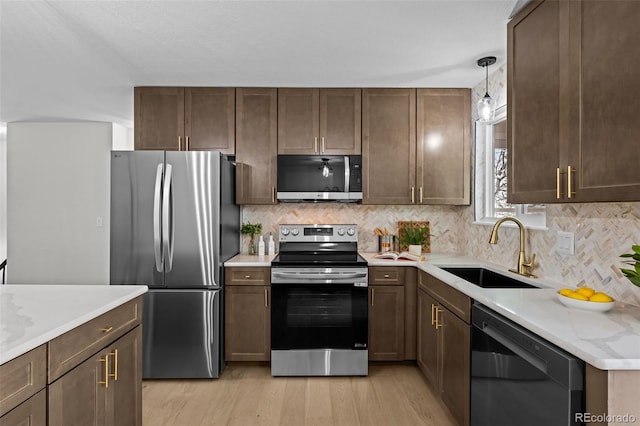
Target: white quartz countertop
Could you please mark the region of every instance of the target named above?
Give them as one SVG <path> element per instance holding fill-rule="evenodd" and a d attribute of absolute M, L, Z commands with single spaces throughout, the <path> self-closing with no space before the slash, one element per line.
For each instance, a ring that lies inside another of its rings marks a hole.
<path fill-rule="evenodd" d="M 569 285 L 542 278 L 529 279 L 510 272 L 503 266 L 481 261 L 467 256 L 438 253 L 425 254 L 426 260 L 422 262 L 401 261 L 374 259 L 375 253 L 361 253 L 369 262 L 369 266 L 415 266 L 457 289 L 477 301 L 595 367 L 605 370 L 640 370 L 640 307 L 618 302 L 612 310 L 602 313 L 566 307 L 557 300 L 557 290 Z M 448 266 L 479 266 L 505 274 L 542 288 L 540 289 L 487 289 L 479 287 L 439 268 Z"/>
<path fill-rule="evenodd" d="M 61 335 L 70 330 L 147 292 L 147 287 L 142 285 L 130 286 L 120 285 L 116 286 L 100 285 L 1 285 L 0 290 L 0 364 L 7 362 Z"/>
<path fill-rule="evenodd" d="M 224 263 L 224 267 L 270 267 L 272 261 L 276 255 L 267 255 L 261 256 L 244 254 L 240 254 L 233 257 Z"/>

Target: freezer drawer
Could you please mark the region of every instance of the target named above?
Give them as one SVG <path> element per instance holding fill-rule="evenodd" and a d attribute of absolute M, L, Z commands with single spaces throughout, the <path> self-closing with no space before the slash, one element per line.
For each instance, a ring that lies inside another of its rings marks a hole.
<path fill-rule="evenodd" d="M 220 331 L 221 321 L 220 301 L 221 290 L 152 290 L 145 294 L 145 305 L 143 321 L 143 378 L 148 379 L 173 378 L 215 378 L 219 376 L 221 359 Z"/>

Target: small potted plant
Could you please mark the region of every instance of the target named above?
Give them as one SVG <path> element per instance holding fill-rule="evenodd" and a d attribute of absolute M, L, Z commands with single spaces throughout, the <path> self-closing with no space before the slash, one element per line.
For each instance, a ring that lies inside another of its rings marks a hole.
<path fill-rule="evenodd" d="M 250 240 L 248 250 L 248 255 L 255 255 L 256 253 L 255 235 L 262 233 L 262 224 L 260 223 L 250 224 L 252 223 L 248 222 L 242 224 L 241 229 L 241 234 L 248 235 L 250 236 Z"/>
<path fill-rule="evenodd" d="M 628 278 L 631 283 L 639 287 L 640 287 L 640 245 L 632 245 L 632 249 L 633 253 L 626 253 L 619 256 L 625 258 L 630 258 L 630 260 L 624 261 L 625 264 L 633 266 L 634 269 L 620 268 L 621 272 Z"/>
<path fill-rule="evenodd" d="M 412 222 L 410 222 L 409 226 L 405 227 L 399 234 L 399 241 L 401 245 L 408 246 L 408 252 L 419 256 L 422 252 L 422 246 L 429 235 L 429 226 L 421 226 Z"/>

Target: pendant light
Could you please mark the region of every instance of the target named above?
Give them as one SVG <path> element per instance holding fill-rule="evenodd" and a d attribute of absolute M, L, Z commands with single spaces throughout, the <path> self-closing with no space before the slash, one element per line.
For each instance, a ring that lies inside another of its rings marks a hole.
<path fill-rule="evenodd" d="M 477 108 L 479 120 L 483 121 L 487 121 L 492 119 L 494 115 L 495 109 L 495 101 L 489 96 L 488 91 L 488 67 L 496 62 L 496 57 L 491 56 L 480 58 L 477 62 L 478 66 L 482 67 L 486 69 L 485 86 L 485 93 L 484 97 L 479 100 L 477 104 Z"/>

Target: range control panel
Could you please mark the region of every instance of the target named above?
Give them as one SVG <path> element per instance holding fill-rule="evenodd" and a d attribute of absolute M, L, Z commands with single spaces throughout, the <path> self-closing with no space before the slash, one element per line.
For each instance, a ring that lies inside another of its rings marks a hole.
<path fill-rule="evenodd" d="M 283 224 L 279 226 L 279 242 L 358 242 L 358 230 L 357 225 L 353 224 Z"/>

